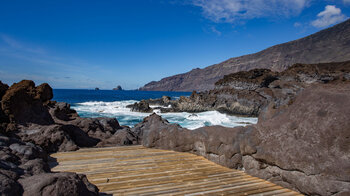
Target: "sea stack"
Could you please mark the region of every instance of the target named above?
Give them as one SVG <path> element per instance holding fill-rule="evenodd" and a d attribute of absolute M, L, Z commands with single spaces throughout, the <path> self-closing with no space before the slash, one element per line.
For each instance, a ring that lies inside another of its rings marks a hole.
<path fill-rule="evenodd" d="M 123 90 L 121 86 L 119 85 L 115 88 L 113 88 L 113 90 L 120 91 L 122 91 Z"/>

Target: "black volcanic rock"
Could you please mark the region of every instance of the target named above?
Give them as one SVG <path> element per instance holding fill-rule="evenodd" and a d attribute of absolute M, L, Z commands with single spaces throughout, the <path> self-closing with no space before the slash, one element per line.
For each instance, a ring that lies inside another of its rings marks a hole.
<path fill-rule="evenodd" d="M 215 110 L 225 113 L 233 115 L 258 116 L 262 110 L 271 103 L 275 108 L 292 103 L 296 95 L 309 86 L 313 84 L 336 83 L 346 81 L 350 81 L 350 61 L 340 62 L 313 64 L 296 64 L 281 72 L 275 72 L 265 69 L 256 69 L 248 71 L 243 71 L 227 75 L 222 79 L 215 83 L 215 89 L 208 91 L 197 93 L 195 90 L 190 97 L 181 97 L 177 100 L 170 100 L 156 99 L 144 100 L 142 105 L 148 104 L 151 105 L 171 106 L 171 108 L 167 107 L 159 108 L 162 112 L 199 112 Z"/>
<path fill-rule="evenodd" d="M 70 104 L 63 102 L 58 102 L 52 101 L 48 104 L 49 108 L 49 112 L 51 116 L 55 122 L 56 123 L 64 124 L 70 121 L 77 119 L 79 116 L 76 111 L 70 108 Z"/>
<path fill-rule="evenodd" d="M 227 74 L 255 69 L 268 69 L 278 72 L 282 71 L 294 64 L 299 63 L 308 64 L 350 60 L 350 19 L 344 22 L 306 37 L 301 39 L 274 46 L 257 53 L 229 59 L 221 63 L 212 65 L 202 69 L 194 69 L 189 72 L 164 78 L 158 82 L 153 81 L 140 88 L 140 90 L 149 91 L 185 91 L 190 92 L 194 90 L 199 91 L 211 90 L 215 87 L 214 83 L 221 79 Z"/>
<path fill-rule="evenodd" d="M 1 100 L 4 94 L 5 94 L 9 87 L 7 84 L 5 84 L 0 81 L 0 100 Z"/>
<path fill-rule="evenodd" d="M 53 98 L 53 94 L 52 89 L 47 83 L 44 83 L 42 84 L 37 87 L 36 88 L 36 94 L 37 94 L 35 98 L 40 99 L 43 103 L 47 102 Z"/>
<path fill-rule="evenodd" d="M 215 86 L 221 88 L 230 88 L 238 90 L 255 90 L 259 88 L 268 87 L 270 83 L 278 79 L 278 74 L 271 71 L 272 70 L 264 69 L 255 69 L 248 71 L 244 71 L 238 72 L 233 74 L 225 75 L 223 79 L 220 80 L 215 83 Z"/>
<path fill-rule="evenodd" d="M 0 113 L 0 195 L 98 195 L 98 191 L 97 187 L 89 183 L 85 176 L 72 173 L 51 173 L 48 163 L 47 154 L 52 152 L 77 150 L 81 147 L 96 147 L 138 144 L 140 140 L 137 134 L 132 133 L 130 128 L 126 127 L 121 127 L 115 118 L 80 118 L 76 111 L 71 109 L 69 104 L 51 101 L 53 95 L 51 87 L 46 83 L 36 87 L 33 81 L 25 80 L 14 84 L 9 88 L 1 83 L 0 88 L 2 95 Z"/>
<path fill-rule="evenodd" d="M 41 148 L 31 143 L 21 141 L 17 139 L 0 135 L 0 191 L 1 195 L 6 195 L 10 196 L 15 195 L 88 195 L 98 195 L 98 189 L 93 185 L 88 182 L 85 176 L 79 175 L 72 173 L 51 173 L 47 161 L 47 153 Z"/>
<path fill-rule="evenodd" d="M 18 180 L 24 189 L 23 196 L 42 195 L 52 195 L 73 196 L 95 196 L 99 195 L 98 192 L 98 188 L 88 182 L 86 176 L 84 175 L 72 173 L 65 172 L 63 173 L 46 173 L 25 178 Z"/>
<path fill-rule="evenodd" d="M 149 107 L 149 103 L 147 101 L 143 100 L 139 101 L 141 102 L 137 102 L 133 104 L 126 106 L 129 108 L 131 108 L 131 111 L 138 112 L 151 113 L 153 111 L 152 108 Z"/>
<path fill-rule="evenodd" d="M 76 111 L 70 108 L 69 104 L 49 100 L 53 98 L 52 88 L 46 83 L 36 87 L 33 81 L 25 80 L 14 84 L 5 92 L 1 102 L 0 115 L 0 133 L 14 135 L 23 141 L 33 143 L 41 147 L 47 152 L 67 151 L 76 150 L 82 147 L 104 146 L 138 144 L 138 136 L 131 132 L 130 128 L 121 127 L 116 119 L 104 117 L 98 118 L 80 118 Z M 3 86 L 5 90 L 6 85 Z"/>
<path fill-rule="evenodd" d="M 264 120 L 260 118 L 257 126 L 254 138 L 258 138 L 258 142 L 251 142 L 255 145 L 256 152 L 248 153 L 243 157 L 242 161 L 245 171 L 253 175 L 277 182 L 286 187 L 292 187 L 308 195 L 332 195 L 335 193 L 350 193 L 350 171 L 349 158 L 350 148 L 349 144 L 350 140 L 350 114 L 348 108 L 350 108 L 350 82 L 345 83 L 316 85 L 311 86 L 300 93 L 292 104 L 284 109 L 280 109 L 268 118 Z"/>
<path fill-rule="evenodd" d="M 119 91 L 123 90 L 121 86 L 119 85 L 115 88 L 112 89 L 118 91 Z"/>
<path fill-rule="evenodd" d="M 142 136 L 138 134 L 136 134 L 133 130 L 128 127 L 123 127 L 122 129 L 118 129 L 114 134 L 109 137 L 104 139 L 99 142 L 96 146 L 101 147 L 113 146 L 120 145 L 133 145 L 140 144 L 140 143 Z"/>
<path fill-rule="evenodd" d="M 348 195 L 350 191 L 349 167 L 350 141 L 350 82 L 336 82 L 327 84 L 313 84 L 297 95 L 296 99 L 291 103 L 277 109 L 270 107 L 266 108 L 260 115 L 258 124 L 246 127 L 226 128 L 219 126 L 205 127 L 194 130 L 189 130 L 168 122 L 155 114 L 145 118 L 143 122 L 135 126 L 134 132 L 142 134 L 142 144 L 147 147 L 166 149 L 192 153 L 203 156 L 210 160 L 227 167 L 241 169 L 254 176 L 266 179 L 282 186 L 296 190 L 307 195 Z"/>
<path fill-rule="evenodd" d="M 49 98 L 52 98 L 52 89 L 46 84 L 41 85 L 43 86 L 35 87 L 34 81 L 25 80 L 14 84 L 8 89 L 3 97 L 2 96 L 1 104 L 3 112 L 9 117 L 10 121 L 20 124 L 34 123 L 39 124 L 47 125 L 54 123 L 43 102 L 47 102 Z"/>

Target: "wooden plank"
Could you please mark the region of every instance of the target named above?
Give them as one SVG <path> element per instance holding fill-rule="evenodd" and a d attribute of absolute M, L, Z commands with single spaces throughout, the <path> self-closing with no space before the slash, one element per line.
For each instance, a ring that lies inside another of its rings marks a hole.
<path fill-rule="evenodd" d="M 117 195 L 267 195 L 300 195 L 300 194 L 255 177 L 250 176 L 241 171 L 229 169 L 209 161 L 202 157 L 193 154 L 170 151 L 155 149 L 149 149 L 142 146 L 124 146 L 122 147 L 94 148 L 81 149 L 74 152 L 62 152 L 51 155 L 51 161 L 52 171 L 68 171 L 86 174 L 89 181 L 97 185 L 100 191 L 110 194 Z"/>

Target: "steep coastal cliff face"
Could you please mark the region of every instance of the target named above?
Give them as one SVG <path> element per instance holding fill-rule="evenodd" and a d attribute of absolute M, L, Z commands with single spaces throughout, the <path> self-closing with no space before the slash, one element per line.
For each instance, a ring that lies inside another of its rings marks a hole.
<path fill-rule="evenodd" d="M 266 179 L 282 186 L 294 189 L 308 195 L 350 195 L 350 164 L 350 134 L 350 82 L 341 82 L 329 84 L 315 84 L 302 91 L 291 104 L 277 109 L 269 107 L 260 114 L 258 124 L 245 127 L 227 128 L 218 126 L 204 127 L 194 130 L 189 130 L 170 123 L 155 114 L 145 118 L 143 122 L 135 127 L 142 135 L 142 144 L 147 147 L 167 149 L 197 154 L 226 167 L 242 169 L 251 175 Z"/>
<path fill-rule="evenodd" d="M 203 69 L 194 69 L 191 71 L 186 73 L 168 77 L 157 82 L 153 81 L 140 88 L 140 90 L 151 91 L 203 91 L 213 89 L 216 82 L 224 77 L 224 75 L 237 72 L 260 68 L 268 69 L 279 72 L 284 70 L 290 66 L 297 63 L 309 64 L 331 62 L 337 62 L 350 60 L 350 19 L 342 23 L 304 38 L 271 47 L 258 53 L 252 54 L 230 59 L 221 63 L 210 66 Z"/>
<path fill-rule="evenodd" d="M 164 108 L 155 108 L 161 110 L 161 112 L 201 112 L 214 110 L 234 115 L 258 116 L 262 110 L 270 104 L 275 108 L 292 103 L 296 95 L 309 86 L 315 84 L 334 83 L 344 81 L 350 81 L 350 61 L 345 62 L 313 64 L 296 64 L 281 72 L 276 72 L 266 69 L 256 69 L 248 71 L 243 71 L 227 75 L 222 79 L 215 83 L 215 89 L 203 92 L 193 92 L 190 97 L 181 97 L 177 100 L 170 100 L 165 98 L 154 100 L 144 100 L 131 106 L 134 111 L 138 111 L 149 112 L 153 110 L 148 105 L 160 105 Z"/>

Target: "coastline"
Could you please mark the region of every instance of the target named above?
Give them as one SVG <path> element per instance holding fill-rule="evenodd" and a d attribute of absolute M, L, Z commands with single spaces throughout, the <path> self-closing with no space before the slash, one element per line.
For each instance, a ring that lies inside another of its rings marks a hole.
<path fill-rule="evenodd" d="M 68 182 L 67 189 L 80 191 L 88 195 L 98 195 L 98 188 L 90 183 L 84 175 L 51 172 L 48 166 L 47 155 L 55 152 L 72 151 L 88 147 L 104 147 L 130 145 L 142 145 L 149 148 L 157 148 L 191 153 L 202 156 L 209 160 L 226 167 L 242 170 L 250 174 L 304 194 L 331 195 L 335 192 L 346 194 L 350 192 L 347 173 L 338 169 L 342 168 L 347 169 L 349 161 L 347 157 L 350 148 L 346 148 L 348 142 L 350 109 L 350 62 L 331 64 L 297 65 L 286 71 L 266 86 L 253 89 L 243 89 L 239 91 L 257 91 L 269 89 L 281 97 L 271 97 L 269 103 L 260 110 L 258 124 L 230 128 L 219 126 L 206 126 L 191 130 L 171 123 L 154 113 L 133 127 L 121 126 L 115 118 L 102 117 L 96 118 L 82 118 L 67 103 L 52 101 L 53 91 L 48 84 L 35 85 L 33 81 L 24 80 L 9 87 L 1 83 L 1 135 L 0 139 L 2 158 L 1 172 L 12 173 L 3 177 L 9 184 L 2 190 L 10 194 L 42 194 L 41 190 L 52 186 L 50 178 L 57 183 Z M 258 74 L 258 77 L 252 77 L 244 82 L 250 88 L 255 85 L 267 84 L 260 78 L 269 78 L 269 75 Z M 260 69 L 229 76 L 230 80 L 225 80 L 228 84 L 243 83 L 237 75 L 261 73 Z M 188 98 L 180 98 L 181 102 L 193 99 L 197 100 L 206 99 L 208 92 L 203 93 L 194 93 Z M 155 103 L 171 101 L 166 97 L 152 101 Z M 29 183 L 34 179 L 41 182 L 40 186 Z M 284 97 L 282 92 L 287 92 L 289 96 Z M 296 91 L 290 91 L 292 85 Z M 59 189 L 54 189 L 57 193 L 61 193 Z"/>

